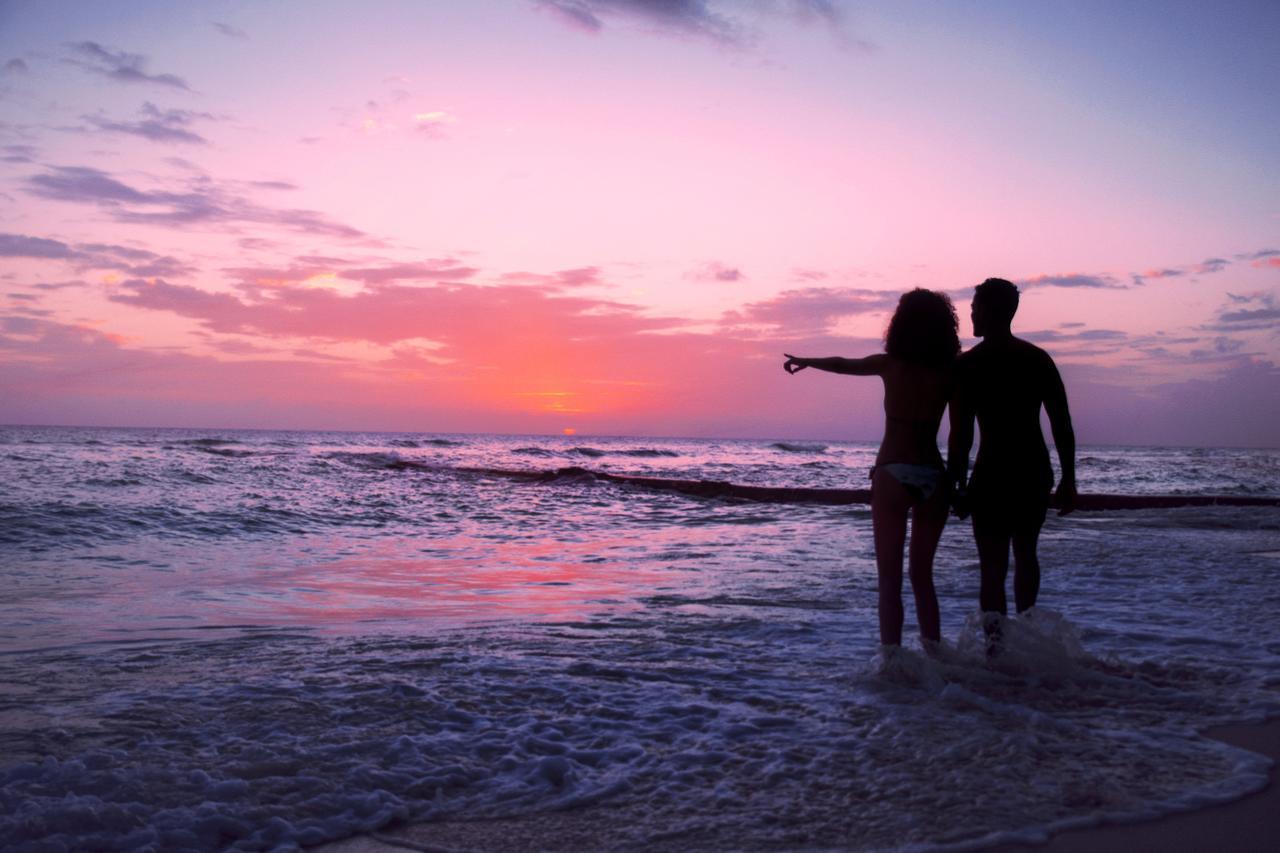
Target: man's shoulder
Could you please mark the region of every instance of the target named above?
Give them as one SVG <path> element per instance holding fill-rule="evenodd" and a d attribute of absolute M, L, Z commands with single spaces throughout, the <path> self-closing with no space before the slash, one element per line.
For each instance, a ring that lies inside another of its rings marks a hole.
<path fill-rule="evenodd" d="M 1041 367 L 1056 369 L 1056 365 L 1051 355 L 1044 349 L 1026 340 L 1017 337 L 1013 339 L 1020 349 L 1020 356 L 1028 362 L 1032 362 Z"/>
<path fill-rule="evenodd" d="M 1047 351 L 1024 339 L 1012 337 L 993 344 L 985 340 L 959 355 L 956 362 L 957 371 L 963 374 L 997 369 L 997 365 L 1002 369 L 1016 365 L 1054 366 L 1053 360 Z"/>

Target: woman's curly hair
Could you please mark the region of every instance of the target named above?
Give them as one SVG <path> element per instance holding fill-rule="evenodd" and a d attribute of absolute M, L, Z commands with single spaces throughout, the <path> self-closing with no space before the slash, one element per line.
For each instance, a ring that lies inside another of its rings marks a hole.
<path fill-rule="evenodd" d="M 902 295 L 885 334 L 885 350 L 889 355 L 909 363 L 943 367 L 953 361 L 960 351 L 957 314 L 949 297 L 939 292 L 916 288 Z"/>

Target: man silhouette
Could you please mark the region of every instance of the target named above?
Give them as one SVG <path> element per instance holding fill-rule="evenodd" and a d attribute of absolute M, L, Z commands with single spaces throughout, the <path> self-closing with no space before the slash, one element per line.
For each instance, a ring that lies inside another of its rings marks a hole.
<path fill-rule="evenodd" d="M 1040 424 L 1041 405 L 1048 415 L 1062 473 L 1056 496 L 1060 516 L 1073 511 L 1075 498 L 1075 439 L 1064 387 L 1053 359 L 1041 348 L 1013 336 L 1010 324 L 1018 306 L 1019 290 L 1009 281 L 992 277 L 976 288 L 971 310 L 974 335 L 984 340 L 956 360 L 956 392 L 952 401 L 949 446 L 949 475 L 955 487 L 957 515 L 971 514 L 981 571 L 980 603 L 983 613 L 1007 614 L 1005 586 L 1011 545 L 1015 562 L 1015 602 L 1018 613 L 1036 605 L 1040 582 L 1037 542 L 1050 500 L 1054 477 Z M 980 429 L 980 444 L 967 490 L 968 454 L 973 443 L 975 415 Z M 988 623 L 987 632 L 998 636 L 998 626 Z"/>

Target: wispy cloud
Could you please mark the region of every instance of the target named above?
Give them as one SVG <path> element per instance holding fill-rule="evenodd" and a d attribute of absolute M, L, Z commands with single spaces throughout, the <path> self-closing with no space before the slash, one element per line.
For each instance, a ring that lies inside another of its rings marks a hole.
<path fill-rule="evenodd" d="M 1227 331 L 1269 329 L 1280 326 L 1280 300 L 1275 292 L 1261 292 L 1252 294 L 1227 294 L 1231 304 L 1218 313 L 1213 329 Z"/>
<path fill-rule="evenodd" d="M 324 256 L 307 256 L 296 258 L 293 264 L 283 267 L 240 267 L 226 268 L 222 271 L 231 276 L 245 292 L 261 296 L 259 290 L 286 287 L 301 283 L 312 283 L 316 286 L 339 286 L 344 282 L 365 286 L 377 286 L 398 282 L 418 282 L 457 281 L 470 278 L 478 272 L 476 268 L 465 266 L 450 258 L 438 259 L 412 263 L 390 263 L 374 266 L 355 266 L 353 262 L 344 259 Z"/>
<path fill-rule="evenodd" d="M 23 235 L 0 233 L 0 257 L 19 257 L 49 259 L 70 259 L 76 254 L 68 245 L 60 241 Z"/>
<path fill-rule="evenodd" d="M 1018 337 L 1037 343 L 1083 343 L 1095 344 L 1100 342 L 1117 343 L 1130 342 L 1130 335 L 1123 331 L 1108 329 L 1085 329 L 1078 331 L 1064 332 L 1056 330 L 1037 330 L 1018 333 Z"/>
<path fill-rule="evenodd" d="M 1132 286 L 1141 287 L 1151 282 L 1218 273 L 1228 268 L 1233 262 L 1225 257 L 1211 257 L 1197 263 L 1152 267 L 1141 271 L 1129 273 L 1128 278 Z M 1126 287 L 1120 280 L 1110 274 L 1093 274 L 1067 273 L 1039 275 L 1020 280 L 1019 284 L 1025 287 L 1047 286 L 1073 288 L 1119 289 Z M 1253 266 L 1265 266 L 1272 256 L 1280 255 L 1280 251 L 1272 250 L 1261 251 L 1234 255 L 1237 260 L 1253 261 Z"/>
<path fill-rule="evenodd" d="M 723 264 L 717 261 L 705 264 L 692 272 L 689 277 L 699 281 L 722 282 L 737 282 L 745 279 L 746 275 L 739 268 Z"/>
<path fill-rule="evenodd" d="M 1017 283 L 1024 288 L 1045 287 L 1118 289 L 1126 287 L 1109 275 L 1099 274 L 1064 273 L 1066 274 L 1044 274 L 1019 280 Z"/>
<path fill-rule="evenodd" d="M 20 58 L 11 58 L 0 67 L 0 73 L 7 75 L 23 75 L 29 73 L 29 68 L 26 62 Z"/>
<path fill-rule="evenodd" d="M 499 276 L 499 281 L 505 284 L 534 284 L 552 290 L 600 285 L 604 284 L 601 275 L 601 269 L 597 266 L 587 266 L 562 270 L 552 273 L 540 273 L 521 271 L 504 273 Z"/>
<path fill-rule="evenodd" d="M 30 163 L 34 161 L 37 151 L 34 146 L 22 144 L 7 144 L 0 147 L 3 154 L 0 158 L 0 162 L 19 163 Z"/>
<path fill-rule="evenodd" d="M 1190 272 L 1194 274 L 1210 274 L 1219 272 L 1226 268 L 1230 263 L 1228 260 L 1216 257 L 1207 259 L 1199 264 L 1191 265 Z"/>
<path fill-rule="evenodd" d="M 1139 273 L 1132 274 L 1131 280 L 1135 286 L 1142 286 L 1150 279 L 1156 279 L 1175 278 L 1184 276 L 1187 271 L 1180 268 L 1152 268 Z"/>
<path fill-rule="evenodd" d="M 60 201 L 96 205 L 117 221 L 122 222 L 179 227 L 197 224 L 234 226 L 243 223 L 271 225 L 298 232 L 320 236 L 348 239 L 365 238 L 363 232 L 311 210 L 270 208 L 256 203 L 235 192 L 231 188 L 203 178 L 191 183 L 181 191 L 137 189 L 98 169 L 77 166 L 73 167 L 54 167 L 25 179 L 27 192 L 42 198 Z"/>
<path fill-rule="evenodd" d="M 34 259 L 65 261 L 78 271 L 95 269 L 118 271 L 130 276 L 147 277 L 179 277 L 188 275 L 195 271 L 193 267 L 171 256 L 163 255 L 147 250 L 113 244 L 87 243 L 72 245 L 53 239 L 16 234 L 0 233 L 0 257 L 21 257 Z"/>
<path fill-rule="evenodd" d="M 147 101 L 140 109 L 141 119 L 134 121 L 116 121 L 100 115 L 86 115 L 81 117 L 99 131 L 126 134 L 156 142 L 204 145 L 208 140 L 190 129 L 193 122 L 200 120 L 217 120 L 216 116 L 209 113 L 177 109 L 161 109 Z"/>
<path fill-rule="evenodd" d="M 843 32 L 844 16 L 838 6 L 829 0 L 757 0 L 749 4 L 733 0 L 534 0 L 535 8 L 552 16 L 570 28 L 589 34 L 598 34 L 615 24 L 628 24 L 664 34 L 702 39 L 725 46 L 746 47 L 756 41 L 758 33 L 752 19 L 763 15 L 789 19 L 802 25 L 822 24 L 832 30 L 846 46 L 871 47 L 868 42 L 848 38 Z"/>
<path fill-rule="evenodd" d="M 786 291 L 773 298 L 750 303 L 737 310 L 726 312 L 720 320 L 722 327 L 764 326 L 772 327 L 771 334 L 776 337 L 791 338 L 828 333 L 840 319 L 853 316 L 894 311 L 901 295 L 896 292 L 856 288 L 813 287 Z"/>
<path fill-rule="evenodd" d="M 151 74 L 146 71 L 147 58 L 140 54 L 111 50 L 94 41 L 83 41 L 68 45 L 74 53 L 74 57 L 63 60 L 92 73 L 123 83 L 148 83 L 190 91 L 190 87 L 183 78 L 169 73 Z"/>
<path fill-rule="evenodd" d="M 240 39 L 248 39 L 248 33 L 240 28 L 224 22 L 214 21 L 210 21 L 210 26 L 223 35 L 231 38 Z"/>
<path fill-rule="evenodd" d="M 611 19 L 628 19 L 666 31 L 709 38 L 716 41 L 730 43 L 739 41 L 742 35 L 740 29 L 730 18 L 712 11 L 705 0 L 538 0 L 537 6 L 549 12 L 566 24 L 583 32 L 597 33 L 605 29 L 605 21 Z"/>
<path fill-rule="evenodd" d="M 153 310 L 167 311 L 201 321 L 210 331 L 278 336 L 310 337 L 338 341 L 360 340 L 383 344 L 424 337 L 460 345 L 465 341 L 473 345 L 487 337 L 495 347 L 505 349 L 518 339 L 558 348 L 554 338 L 616 340 L 616 336 L 677 327 L 684 321 L 645 316 L 637 307 L 611 301 L 561 295 L 553 288 L 525 285 L 475 285 L 450 282 L 426 287 L 384 284 L 349 294 L 327 287 L 277 287 L 249 290 L 253 300 L 164 281 L 127 280 L 109 297 L 115 302 Z M 288 277 L 295 281 L 307 280 L 307 270 L 295 270 Z"/>

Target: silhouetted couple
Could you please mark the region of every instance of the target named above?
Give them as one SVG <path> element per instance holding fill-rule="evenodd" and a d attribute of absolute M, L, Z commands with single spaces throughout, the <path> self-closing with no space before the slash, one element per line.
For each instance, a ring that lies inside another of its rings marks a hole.
<path fill-rule="evenodd" d="M 858 359 L 788 357 L 783 368 L 792 374 L 809 367 L 839 374 L 881 376 L 885 391 L 885 432 L 872 473 L 871 505 L 878 577 L 881 644 L 895 646 L 901 643 L 903 621 L 902 590 L 904 549 L 908 552 L 909 575 L 925 650 L 933 650 L 940 639 L 938 606 L 932 578 L 933 558 L 951 506 L 962 519 L 971 513 L 981 570 L 980 605 L 984 613 L 1007 614 L 1005 588 L 1011 546 L 1015 563 L 1015 603 L 1019 613 L 1035 604 L 1041 580 L 1036 548 L 1053 486 L 1053 475 L 1040 424 L 1041 405 L 1048 414 L 1063 476 L 1056 493 L 1060 515 L 1071 511 L 1075 498 L 1075 442 L 1064 388 L 1054 362 L 1045 351 L 1012 335 L 1011 324 L 1019 299 L 1017 287 L 1004 279 L 988 279 L 977 287 L 972 302 L 973 333 L 983 341 L 961 355 L 956 312 L 946 294 L 917 288 L 901 296 L 885 336 L 885 352 Z M 945 466 L 936 443 L 943 410 L 950 406 L 950 442 Z M 972 477 L 966 484 L 976 416 L 981 438 Z M 998 622 L 988 621 L 988 633 L 998 632 Z M 908 516 L 911 520 L 910 545 L 906 545 Z"/>

